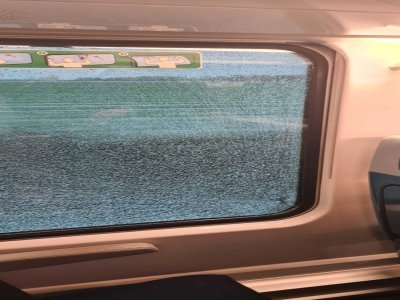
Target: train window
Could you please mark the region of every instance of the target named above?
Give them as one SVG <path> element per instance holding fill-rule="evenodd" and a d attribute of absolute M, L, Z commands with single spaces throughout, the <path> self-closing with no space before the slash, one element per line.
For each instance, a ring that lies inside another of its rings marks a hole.
<path fill-rule="evenodd" d="M 300 212 L 311 207 L 315 199 L 323 104 L 323 99 L 317 97 L 319 65 L 309 52 L 296 46 L 246 49 L 236 47 L 208 48 L 44 48 L 2 46 L 0 50 L 0 205 L 0 230 L 2 234 L 65 232 L 129 229 L 143 227 L 277 218 Z"/>

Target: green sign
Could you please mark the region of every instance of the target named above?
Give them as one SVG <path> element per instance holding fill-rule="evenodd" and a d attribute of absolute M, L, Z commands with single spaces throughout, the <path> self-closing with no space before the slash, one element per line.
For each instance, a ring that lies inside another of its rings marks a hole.
<path fill-rule="evenodd" d="M 114 51 L 79 51 L 75 50 L 59 51 L 47 50 L 4 50 L 0 51 L 0 68 L 123 68 L 146 69 L 192 69 L 201 68 L 201 58 L 200 53 L 194 52 L 145 52 L 124 50 Z"/>

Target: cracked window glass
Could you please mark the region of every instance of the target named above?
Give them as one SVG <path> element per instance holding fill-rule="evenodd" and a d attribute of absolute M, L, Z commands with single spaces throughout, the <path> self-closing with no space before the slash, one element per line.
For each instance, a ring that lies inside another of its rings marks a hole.
<path fill-rule="evenodd" d="M 299 200 L 299 190 L 305 129 L 308 125 L 306 113 L 308 89 L 313 66 L 309 60 L 291 51 L 278 50 L 202 49 L 116 49 L 126 57 L 115 57 L 105 48 L 84 48 L 84 51 L 103 51 L 100 57 L 79 54 L 69 55 L 70 48 L 55 48 L 49 49 L 7 46 L 0 49 L 4 52 L 0 72 L 0 233 L 6 233 L 119 225 L 140 224 L 267 215 L 276 214 L 292 209 Z M 36 57 L 19 54 L 30 50 L 48 57 L 48 67 L 28 67 L 38 61 Z M 194 53 L 202 62 L 190 69 L 190 56 L 178 52 Z M 126 67 L 102 67 L 102 58 L 109 65 L 121 63 Z M 126 54 L 140 52 L 135 60 L 128 60 Z M 65 51 L 64 56 L 49 55 L 51 50 L 60 52 Z"/>

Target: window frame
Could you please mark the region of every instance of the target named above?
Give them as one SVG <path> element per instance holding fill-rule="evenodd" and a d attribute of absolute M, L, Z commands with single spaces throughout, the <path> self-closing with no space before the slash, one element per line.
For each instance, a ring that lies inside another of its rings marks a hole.
<path fill-rule="evenodd" d="M 187 41 L 138 41 L 89 40 L 85 41 L 69 39 L 70 40 L 24 39 L 2 40 L 1 45 L 20 45 L 36 47 L 127 47 L 182 48 L 235 49 L 256 50 L 266 49 L 291 51 L 307 59 L 312 63 L 313 67 L 309 80 L 309 89 L 304 102 L 309 104 L 305 107 L 304 115 L 308 117 L 307 128 L 303 129 L 302 149 L 298 189 L 298 194 L 295 204 L 289 209 L 278 213 L 258 215 L 187 220 L 158 222 L 134 224 L 110 225 L 87 227 L 4 233 L 0 233 L 0 241 L 9 240 L 44 237 L 77 235 L 95 233 L 105 233 L 162 228 L 186 227 L 199 225 L 237 223 L 283 219 L 299 215 L 309 211 L 317 205 L 319 185 L 319 179 L 322 169 L 319 163 L 322 159 L 323 149 L 323 131 L 325 120 L 324 115 L 326 103 L 325 98 L 326 94 L 329 66 L 327 59 L 319 52 L 304 46 L 293 44 L 257 42 L 221 42 L 213 41 L 209 42 Z"/>

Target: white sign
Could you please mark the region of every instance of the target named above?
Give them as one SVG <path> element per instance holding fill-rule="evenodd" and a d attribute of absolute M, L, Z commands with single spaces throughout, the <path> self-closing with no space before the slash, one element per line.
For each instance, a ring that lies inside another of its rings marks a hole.
<path fill-rule="evenodd" d="M 136 62 L 136 63 L 138 67 L 146 67 L 157 66 L 160 68 L 176 68 L 177 65 L 190 65 L 191 63 L 188 58 L 185 57 L 180 55 L 173 55 L 169 56 L 135 56 L 131 58 Z"/>
<path fill-rule="evenodd" d="M 0 53 L 0 65 L 5 65 L 24 64 L 28 64 L 32 63 L 32 59 L 29 53 Z"/>
<path fill-rule="evenodd" d="M 48 66 L 53 67 L 76 68 L 81 68 L 86 65 L 110 65 L 115 64 L 115 58 L 113 54 L 62 54 L 58 55 L 47 55 Z"/>

